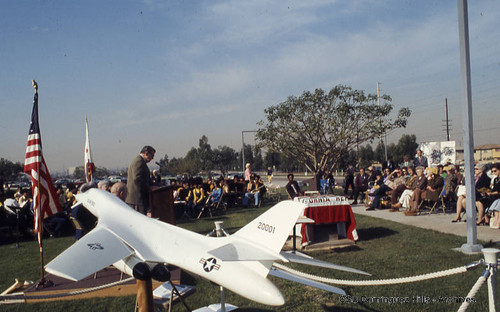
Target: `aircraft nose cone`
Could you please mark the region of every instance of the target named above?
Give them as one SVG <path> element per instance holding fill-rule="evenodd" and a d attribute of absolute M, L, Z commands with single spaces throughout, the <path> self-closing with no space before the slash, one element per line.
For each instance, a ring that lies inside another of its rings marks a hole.
<path fill-rule="evenodd" d="M 274 306 L 280 306 L 284 304 L 285 300 L 283 296 L 277 287 L 269 281 L 267 280 L 265 281 L 269 282 L 262 285 L 261 286 L 261 293 L 260 298 L 263 304 Z"/>

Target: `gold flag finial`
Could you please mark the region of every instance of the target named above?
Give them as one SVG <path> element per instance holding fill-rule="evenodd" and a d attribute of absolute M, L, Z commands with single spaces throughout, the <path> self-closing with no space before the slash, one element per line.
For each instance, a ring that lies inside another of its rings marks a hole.
<path fill-rule="evenodd" d="M 37 93 L 38 87 L 38 85 L 36 81 L 34 80 L 32 80 L 32 84 L 35 90 L 35 93 Z"/>

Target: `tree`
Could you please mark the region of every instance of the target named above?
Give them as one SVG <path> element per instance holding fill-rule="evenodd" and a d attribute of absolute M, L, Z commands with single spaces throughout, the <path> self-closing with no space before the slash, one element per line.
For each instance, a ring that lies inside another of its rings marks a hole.
<path fill-rule="evenodd" d="M 171 159 L 167 165 L 167 172 L 172 173 L 176 175 L 182 175 L 186 174 L 190 176 L 193 176 L 199 173 L 198 167 L 194 160 L 187 157 L 181 158 L 175 158 L 175 157 Z"/>
<path fill-rule="evenodd" d="M 220 146 L 212 152 L 213 157 L 212 161 L 214 165 L 214 168 L 220 169 L 222 173 L 223 172 L 229 170 L 235 167 L 236 165 L 236 154 L 235 150 L 227 146 Z"/>
<path fill-rule="evenodd" d="M 96 170 L 93 175 L 94 178 L 98 178 L 100 179 L 107 178 L 109 175 L 109 170 L 103 167 L 97 167 Z M 80 166 L 76 167 L 74 172 L 73 174 L 74 178 L 78 179 L 82 179 L 85 180 L 85 171 L 83 166 Z"/>
<path fill-rule="evenodd" d="M 372 163 L 375 159 L 375 153 L 371 145 L 367 144 L 366 146 L 360 148 L 358 158 L 359 156 L 359 168 L 365 168 L 371 165 Z"/>
<path fill-rule="evenodd" d="M 274 167 L 278 169 L 281 168 L 281 154 L 277 152 L 274 152 L 268 151 L 266 154 L 264 161 L 265 166 L 266 168 L 269 167 L 273 168 Z"/>
<path fill-rule="evenodd" d="M 170 173 L 167 170 L 167 166 L 169 162 L 169 159 L 167 154 L 165 154 L 163 158 L 159 159 L 156 163 L 158 164 L 160 168 L 160 172 L 162 175 L 166 175 Z"/>
<path fill-rule="evenodd" d="M 380 163 L 383 163 L 385 160 L 385 146 L 383 142 L 379 142 L 376 147 L 374 152 L 375 156 L 375 160 Z"/>
<path fill-rule="evenodd" d="M 285 101 L 277 105 L 266 108 L 265 113 L 266 120 L 258 123 L 259 128 L 256 135 L 259 147 L 265 147 L 270 151 L 282 152 L 285 157 L 296 159 L 305 165 L 308 169 L 316 174 L 327 169 L 333 169 L 343 155 L 356 148 L 357 144 L 372 141 L 385 131 L 400 127 L 405 127 L 411 112 L 408 108 L 404 108 L 399 111 L 397 116 L 393 121 L 389 116 L 393 108 L 390 96 L 386 95 L 381 95 L 381 105 L 377 106 L 377 95 L 370 94 L 365 95 L 363 91 L 355 90 L 348 86 L 337 85 L 327 93 L 321 89 L 316 89 L 314 93 L 306 91 L 299 97 L 291 96 Z"/>
<path fill-rule="evenodd" d="M 245 163 L 248 163 L 253 164 L 254 160 L 253 154 L 252 151 L 252 146 L 248 144 L 244 144 L 244 157 Z M 238 163 L 242 165 L 243 161 L 241 157 L 241 152 L 240 155 L 238 158 Z M 245 170 L 245 168 L 242 169 Z"/>
<path fill-rule="evenodd" d="M 253 168 L 256 170 L 260 170 L 264 169 L 263 166 L 264 163 L 261 150 L 260 148 L 255 147 L 254 150 L 253 164 Z"/>
<path fill-rule="evenodd" d="M 212 159 L 213 155 L 211 147 L 209 143 L 208 142 L 208 138 L 204 135 L 200 138 L 199 142 L 199 146 L 197 150 L 198 162 L 199 160 L 200 164 L 201 170 L 205 171 L 209 171 L 212 167 Z"/>
<path fill-rule="evenodd" d="M 79 179 L 85 179 L 85 171 L 83 166 L 77 166 L 74 171 L 73 174 L 74 178 Z"/>
<path fill-rule="evenodd" d="M 395 153 L 394 160 L 397 164 L 401 163 L 405 155 L 409 156 L 409 159 L 412 160 L 414 156 L 419 145 L 417 142 L 417 138 L 414 134 L 410 135 L 406 134 L 403 134 L 399 140 L 397 145 L 397 149 Z"/>
<path fill-rule="evenodd" d="M 9 160 L 2 158 L 0 158 L 0 178 L 1 178 L 5 181 L 7 181 L 15 179 L 18 175 L 18 174 L 23 172 L 23 165 L 19 162 L 15 163 Z"/>

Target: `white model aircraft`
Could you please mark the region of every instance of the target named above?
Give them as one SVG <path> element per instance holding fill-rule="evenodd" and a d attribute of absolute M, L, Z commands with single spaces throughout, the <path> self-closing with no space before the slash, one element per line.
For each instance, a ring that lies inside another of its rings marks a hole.
<path fill-rule="evenodd" d="M 97 226 L 47 265 L 45 271 L 72 280 L 79 280 L 111 264 L 128 275 L 134 275 L 134 267 L 146 264 L 150 268 L 160 265 L 170 264 L 200 276 L 251 300 L 268 305 L 282 305 L 285 301 L 277 287 L 265 277 L 270 274 L 341 294 L 345 294 L 341 289 L 295 276 L 271 267 L 276 260 L 306 263 L 326 267 L 364 274 L 365 272 L 308 258 L 295 254 L 282 253 L 281 250 L 292 228 L 304 208 L 303 204 L 291 201 L 282 201 L 230 236 L 220 237 L 209 237 L 150 218 L 137 212 L 114 195 L 98 189 L 91 189 L 84 193 L 76 196 L 78 201 L 99 219 Z"/>

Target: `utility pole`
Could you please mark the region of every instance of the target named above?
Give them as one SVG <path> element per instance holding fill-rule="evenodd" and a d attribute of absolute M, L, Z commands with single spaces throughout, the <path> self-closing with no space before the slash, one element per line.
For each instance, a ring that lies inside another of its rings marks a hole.
<path fill-rule="evenodd" d="M 442 120 L 447 124 L 442 125 L 445 127 L 446 127 L 446 141 L 449 141 L 450 139 L 450 121 L 452 121 L 448 119 L 448 98 L 444 98 L 445 106 L 446 116 L 446 120 Z"/>
<path fill-rule="evenodd" d="M 377 101 L 379 109 L 379 126 L 380 130 L 382 128 L 381 125 L 380 105 L 380 95 L 379 82 L 377 82 Z M 384 144 L 385 160 L 387 163 L 387 149 L 386 144 Z M 382 137 L 382 133 L 380 133 L 380 143 L 382 146 L 383 142 Z"/>

